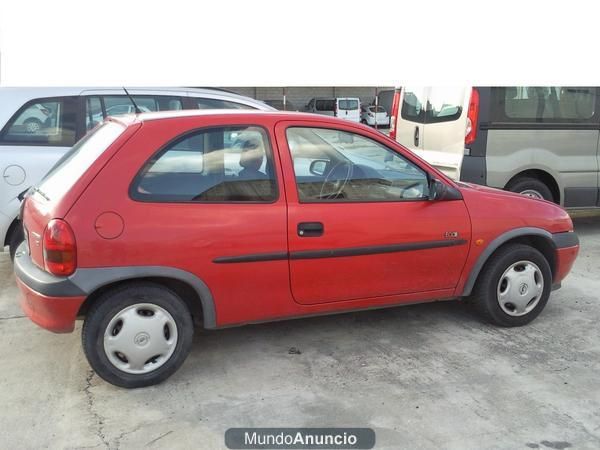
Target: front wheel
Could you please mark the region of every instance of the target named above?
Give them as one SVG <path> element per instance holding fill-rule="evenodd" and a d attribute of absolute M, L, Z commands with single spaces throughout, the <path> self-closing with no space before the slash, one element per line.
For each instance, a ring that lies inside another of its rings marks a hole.
<path fill-rule="evenodd" d="M 492 255 L 479 276 L 471 299 L 483 317 L 489 322 L 506 327 L 512 327 L 526 325 L 535 319 L 545 307 L 551 291 L 552 275 L 549 263 L 543 255 L 536 249 L 527 245 L 519 244 L 509 244 Z"/>
<path fill-rule="evenodd" d="M 110 383 L 124 388 L 135 388 L 153 385 L 162 382 L 175 372 L 182 364 L 191 350 L 193 327 L 191 315 L 184 301 L 172 291 L 162 286 L 149 283 L 127 285 L 105 293 L 98 298 L 87 314 L 82 331 L 82 342 L 84 351 L 89 363 L 98 375 Z"/>

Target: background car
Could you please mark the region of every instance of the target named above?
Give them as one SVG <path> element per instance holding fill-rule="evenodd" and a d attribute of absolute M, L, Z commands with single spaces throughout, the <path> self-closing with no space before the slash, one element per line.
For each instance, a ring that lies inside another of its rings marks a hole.
<path fill-rule="evenodd" d="M 336 98 L 314 98 L 309 101 L 305 108 L 306 112 L 331 116 L 354 122 L 360 122 L 360 99 L 353 97 L 340 97 Z"/>
<path fill-rule="evenodd" d="M 380 106 L 370 105 L 361 105 L 361 123 L 363 123 L 372 126 L 378 125 L 379 126 L 389 126 L 389 117 L 387 113 L 384 108 Z"/>
<path fill-rule="evenodd" d="M 132 97 L 141 111 L 154 111 L 192 109 L 248 109 L 275 110 L 263 102 L 217 89 L 173 88 L 128 88 L 131 99 L 121 88 L 0 88 L 0 182 L 0 247 L 8 246 L 12 257 L 23 237 L 18 215 L 22 196 L 31 186 L 39 182 L 49 169 L 81 138 L 107 116 L 133 112 Z"/>

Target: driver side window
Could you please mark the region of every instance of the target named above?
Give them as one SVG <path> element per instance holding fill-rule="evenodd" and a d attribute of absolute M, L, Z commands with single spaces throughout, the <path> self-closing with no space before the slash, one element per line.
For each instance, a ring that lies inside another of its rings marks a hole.
<path fill-rule="evenodd" d="M 291 127 L 286 130 L 287 139 L 292 158 L 300 202 L 364 202 L 420 200 L 428 198 L 429 193 L 427 173 L 397 153 L 373 140 L 356 134 L 343 131 L 323 128 Z"/>

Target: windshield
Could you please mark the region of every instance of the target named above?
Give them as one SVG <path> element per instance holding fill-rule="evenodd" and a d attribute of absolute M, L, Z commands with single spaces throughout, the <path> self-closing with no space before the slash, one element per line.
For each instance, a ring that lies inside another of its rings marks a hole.
<path fill-rule="evenodd" d="M 122 133 L 126 129 L 122 125 L 108 121 L 89 133 L 72 147 L 55 165 L 43 179 L 37 189 L 47 200 L 58 198 L 66 193 L 92 164 Z"/>

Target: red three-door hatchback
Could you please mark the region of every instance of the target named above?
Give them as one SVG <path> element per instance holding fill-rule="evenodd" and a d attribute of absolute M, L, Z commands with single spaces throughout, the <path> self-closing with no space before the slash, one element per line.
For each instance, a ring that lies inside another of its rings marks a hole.
<path fill-rule="evenodd" d="M 527 324 L 540 314 L 550 295 L 569 272 L 580 247 L 567 212 L 552 203 L 494 189 L 452 181 L 393 140 L 365 126 L 322 116 L 297 113 L 232 111 L 181 111 L 124 116 L 107 120 L 79 142 L 27 196 L 22 212 L 26 240 L 18 250 L 14 268 L 22 295 L 22 308 L 35 323 L 54 332 L 72 332 L 77 317 L 84 317 L 82 340 L 88 362 L 103 379 L 122 387 L 140 387 L 159 383 L 176 371 L 190 352 L 194 323 L 209 329 L 279 319 L 447 299 L 470 298 L 487 321 L 507 327 Z"/>

